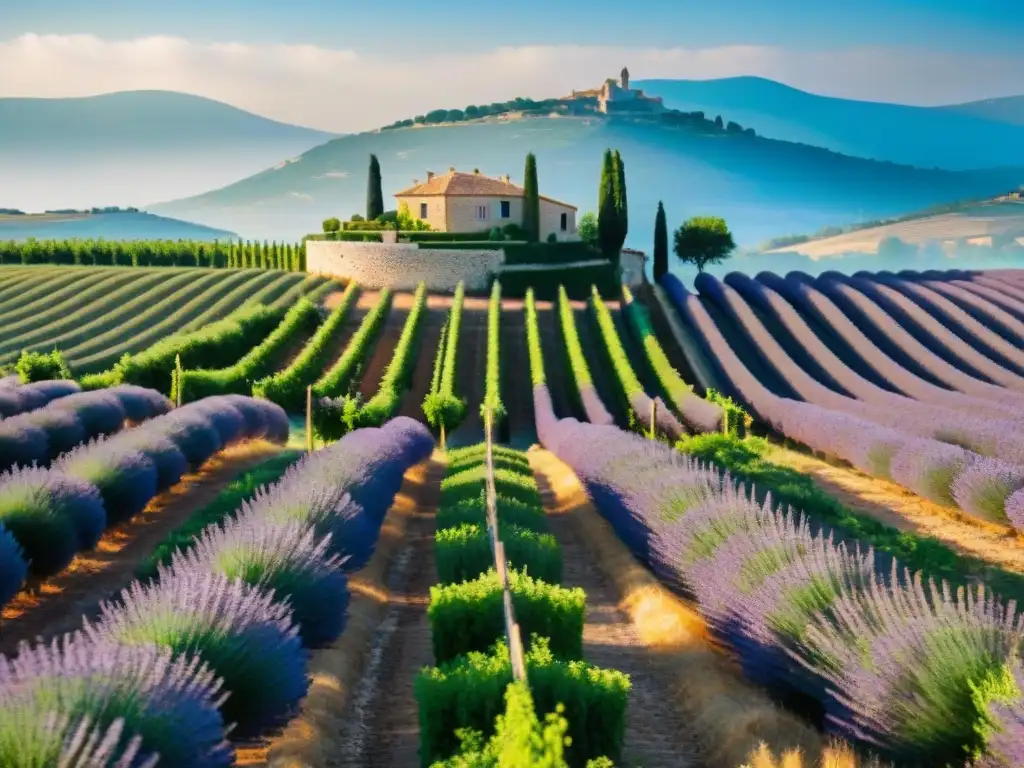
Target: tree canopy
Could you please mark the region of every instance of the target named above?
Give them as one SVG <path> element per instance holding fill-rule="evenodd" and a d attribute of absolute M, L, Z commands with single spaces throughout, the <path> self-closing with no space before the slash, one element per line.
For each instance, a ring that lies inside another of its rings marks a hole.
<path fill-rule="evenodd" d="M 717 217 L 703 217 L 699 216 L 690 218 L 677 229 L 674 235 L 674 251 L 681 261 L 695 265 L 700 273 L 707 265 L 720 263 L 732 253 L 736 246 L 732 235 L 724 219 Z"/>
<path fill-rule="evenodd" d="M 384 208 L 380 165 L 375 154 L 370 154 L 366 207 L 366 218 L 371 221 L 375 220 L 384 212 Z"/>

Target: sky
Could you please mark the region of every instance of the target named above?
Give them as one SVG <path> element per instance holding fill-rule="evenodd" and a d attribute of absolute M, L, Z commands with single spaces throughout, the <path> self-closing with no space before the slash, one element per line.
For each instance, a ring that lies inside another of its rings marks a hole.
<path fill-rule="evenodd" d="M 628 64 L 633 78 L 709 78 L 755 74 L 825 95 L 931 106 L 1024 93 L 1024 15 L 1017 0 L 717 0 L 711 4 L 682 0 L 523 0 L 488 4 L 475 0 L 175 0 L 106 0 L 102 3 L 50 0 L 0 4 L 0 96 L 63 97 L 142 89 L 169 89 L 207 96 L 279 120 L 337 132 L 363 130 L 438 107 L 451 108 L 520 96 L 548 97 L 595 85 Z"/>

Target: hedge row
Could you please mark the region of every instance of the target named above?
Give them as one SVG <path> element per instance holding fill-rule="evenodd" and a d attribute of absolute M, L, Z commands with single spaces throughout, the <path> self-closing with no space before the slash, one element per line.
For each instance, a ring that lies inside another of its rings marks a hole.
<path fill-rule="evenodd" d="M 306 389 L 321 374 L 331 352 L 333 339 L 340 333 L 358 297 L 359 287 L 353 282 L 348 285 L 338 306 L 332 311 L 300 353 L 288 367 L 256 382 L 253 386 L 253 395 L 273 401 L 289 412 L 298 412 L 304 409 Z"/>
<path fill-rule="evenodd" d="M 617 757 L 621 750 L 629 686 L 628 677 L 617 672 L 597 669 L 580 661 L 586 597 L 582 590 L 559 587 L 562 567 L 559 546 L 546 529 L 546 516 L 525 454 L 495 445 L 494 454 L 499 526 L 510 568 L 509 580 L 516 617 L 529 647 L 527 654 L 528 687 L 513 686 L 509 652 L 504 643 L 503 593 L 496 573 L 486 525 L 484 445 L 451 452 L 447 475 L 442 484 L 435 550 L 441 585 L 432 587 L 428 612 L 437 667 L 426 669 L 417 677 L 415 688 L 420 707 L 421 759 L 424 766 L 440 761 L 445 766 L 495 765 L 495 756 L 506 754 L 509 717 L 518 716 L 521 732 L 529 735 L 533 759 L 552 766 L 583 765 L 602 755 Z M 554 711 L 547 724 L 557 726 L 543 738 L 532 702 L 543 711 Z M 607 760 L 590 765 L 611 765 Z"/>
<path fill-rule="evenodd" d="M 496 280 L 492 286 L 488 310 L 487 355 L 484 400 L 480 407 L 481 419 L 485 420 L 488 412 L 492 414 L 492 425 L 496 432 L 504 421 L 506 414 L 500 391 L 500 326 L 502 285 Z"/>
<path fill-rule="evenodd" d="M 605 406 L 594 384 L 578 332 L 575 315 L 566 291 L 560 287 L 559 291 L 558 308 L 563 344 L 564 358 L 575 385 L 573 389 L 577 399 L 577 405 L 582 409 L 590 423 L 610 425 L 614 423 L 614 419 Z"/>
<path fill-rule="evenodd" d="M 535 387 L 546 384 L 542 348 L 534 292 L 531 288 L 526 291 L 525 302 L 525 319 L 532 385 Z"/>
<path fill-rule="evenodd" d="M 503 293 L 507 298 L 522 298 L 531 286 L 535 292 L 535 297 L 540 300 L 556 300 L 560 287 L 564 286 L 570 298 L 576 300 L 584 300 L 590 297 L 592 287 L 596 286 L 599 293 L 604 298 L 613 299 L 618 296 L 620 283 L 617 268 L 610 263 L 606 265 L 597 265 L 586 267 L 553 268 L 540 270 L 527 270 L 505 271 L 500 276 Z"/>
<path fill-rule="evenodd" d="M 394 349 L 393 356 L 380 382 L 378 390 L 370 400 L 359 410 L 358 421 L 360 426 L 380 426 L 394 415 L 400 406 L 402 397 L 411 384 L 412 375 L 418 358 L 420 337 L 427 303 L 427 290 L 425 282 L 421 282 L 417 287 L 412 308 L 403 327 L 402 333 Z"/>
<path fill-rule="evenodd" d="M 98 389 L 125 383 L 151 388 L 166 394 L 171 395 L 171 380 L 179 355 L 183 368 L 209 368 L 222 365 L 226 361 L 237 361 L 267 336 L 282 320 L 287 310 L 256 304 L 242 306 L 226 318 L 190 332 L 177 334 L 164 338 L 143 351 L 135 354 L 127 354 L 109 371 L 83 376 L 80 383 L 85 390 Z"/>
<path fill-rule="evenodd" d="M 392 293 L 387 287 L 380 291 L 377 303 L 365 316 L 340 357 L 313 386 L 313 395 L 318 398 L 334 398 L 344 394 L 358 365 L 363 361 L 377 337 L 385 322 L 391 307 Z"/>
<path fill-rule="evenodd" d="M 513 265 L 530 264 L 563 264 L 604 259 L 600 251 L 582 241 L 546 243 L 505 243 L 501 245 L 505 253 L 505 263 Z"/>
<path fill-rule="evenodd" d="M 465 416 L 466 410 L 466 401 L 455 394 L 455 385 L 461 322 L 465 291 L 464 283 L 460 281 L 456 289 L 443 334 L 438 348 L 434 369 L 434 378 L 431 388 L 423 403 L 423 410 L 428 423 L 437 430 L 443 428 L 450 431 L 457 427 Z"/>
<path fill-rule="evenodd" d="M 482 240 L 475 241 L 454 241 L 450 242 L 434 241 L 422 242 L 418 244 L 421 250 L 502 250 L 505 245 L 502 241 Z"/>
<path fill-rule="evenodd" d="M 357 242 L 382 242 L 382 237 L 380 232 L 368 231 L 338 231 L 333 232 L 313 234 L 309 235 L 304 238 L 305 241 L 334 241 Z"/>
<path fill-rule="evenodd" d="M 694 394 L 692 385 L 687 384 L 672 365 L 655 334 L 646 308 L 639 302 L 635 301 L 628 286 L 622 285 L 623 311 L 628 327 L 643 348 L 648 361 L 663 390 L 689 425 L 697 432 L 718 432 L 722 427 L 724 411 L 718 404 L 705 400 Z"/>
<path fill-rule="evenodd" d="M 314 331 L 321 319 L 319 307 L 302 297 L 288 311 L 278 326 L 258 345 L 233 365 L 217 369 L 185 369 L 177 376 L 172 389 L 172 399 L 176 399 L 180 390 L 182 403 L 213 395 L 250 393 L 254 382 L 267 376 L 275 371 L 289 347 Z"/>

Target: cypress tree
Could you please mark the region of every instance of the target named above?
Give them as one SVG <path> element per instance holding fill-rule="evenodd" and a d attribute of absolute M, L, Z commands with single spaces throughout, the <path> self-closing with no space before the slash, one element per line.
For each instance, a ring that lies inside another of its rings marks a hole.
<path fill-rule="evenodd" d="M 524 177 L 524 193 L 525 191 L 523 218 L 523 228 L 529 242 L 538 242 L 540 238 L 540 215 L 539 192 L 536 161 L 534 154 L 530 152 L 526 158 Z"/>
<path fill-rule="evenodd" d="M 655 282 L 659 281 L 668 271 L 668 239 L 666 218 L 662 202 L 659 200 L 655 223 L 654 238 L 653 271 Z"/>
<path fill-rule="evenodd" d="M 628 233 L 628 212 L 625 171 L 620 153 L 617 149 L 614 154 L 615 176 L 615 201 L 618 225 L 617 238 L 617 250 L 621 250 Z"/>
<path fill-rule="evenodd" d="M 612 151 L 608 149 L 605 153 L 599 190 L 598 213 L 598 245 L 607 258 L 614 258 L 617 252 L 616 247 L 619 224 L 618 213 L 615 202 L 615 186 L 616 170 Z"/>
<path fill-rule="evenodd" d="M 370 221 L 376 220 L 384 211 L 381 174 L 379 162 L 375 154 L 370 154 L 366 207 L 366 218 Z"/>
<path fill-rule="evenodd" d="M 268 258 L 270 249 L 268 241 L 264 240 L 260 245 L 258 257 L 258 266 L 262 269 L 268 269 Z"/>

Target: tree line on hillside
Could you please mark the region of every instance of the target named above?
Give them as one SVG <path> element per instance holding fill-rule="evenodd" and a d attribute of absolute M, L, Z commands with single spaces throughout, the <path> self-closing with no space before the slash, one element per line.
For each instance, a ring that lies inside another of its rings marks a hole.
<path fill-rule="evenodd" d="M 155 240 L 147 241 L 63 240 L 42 240 L 30 239 L 23 242 L 0 241 L 0 264 L 34 265 L 39 264 L 72 265 L 191 267 L 272 269 L 288 271 L 305 271 L 305 249 L 301 244 L 251 241 L 212 242 Z"/>

